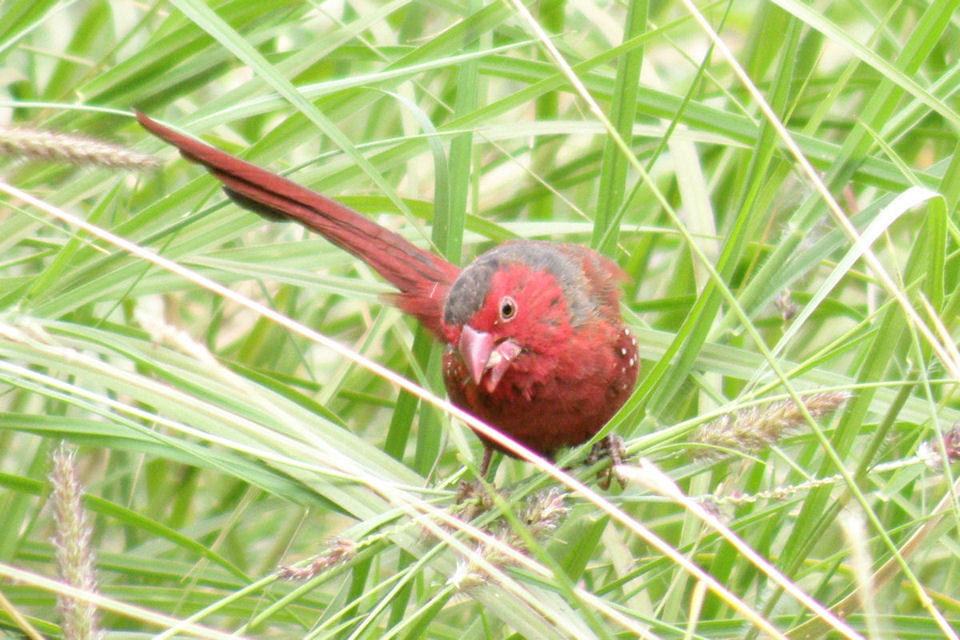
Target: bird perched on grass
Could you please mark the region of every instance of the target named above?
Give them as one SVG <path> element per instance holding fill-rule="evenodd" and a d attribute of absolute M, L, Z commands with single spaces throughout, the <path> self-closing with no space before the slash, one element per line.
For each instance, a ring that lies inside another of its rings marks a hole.
<path fill-rule="evenodd" d="M 240 205 L 272 219 L 296 221 L 366 262 L 399 291 L 388 298 L 393 304 L 416 318 L 447 346 L 443 361 L 444 384 L 453 403 L 535 452 L 551 458 L 559 449 L 584 443 L 597 433 L 623 404 L 634 389 L 639 367 L 636 339 L 623 323 L 619 307 L 619 284 L 625 275 L 614 262 L 590 249 L 578 245 L 526 240 L 510 241 L 487 251 L 463 268 L 417 246 L 349 208 L 314 191 L 170 129 L 137 112 L 137 119 L 147 130 L 178 148 L 184 157 L 205 166 L 222 183 L 227 194 Z M 480 474 L 486 473 L 495 444 L 484 439 L 485 452 Z"/>

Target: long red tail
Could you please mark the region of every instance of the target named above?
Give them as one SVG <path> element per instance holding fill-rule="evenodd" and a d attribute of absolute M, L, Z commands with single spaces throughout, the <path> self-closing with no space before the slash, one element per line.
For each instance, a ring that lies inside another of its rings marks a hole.
<path fill-rule="evenodd" d="M 414 316 L 437 335 L 441 336 L 441 321 L 446 295 L 460 271 L 458 267 L 431 252 L 420 249 L 399 235 L 386 229 L 346 206 L 282 177 L 201 142 L 182 135 L 152 120 L 140 112 L 136 112 L 137 119 L 147 130 L 179 149 L 185 159 L 202 164 L 222 183 L 227 194 L 240 205 L 272 219 L 293 220 L 319 233 L 335 244 L 366 262 L 401 291 L 392 300 L 398 307 Z"/>

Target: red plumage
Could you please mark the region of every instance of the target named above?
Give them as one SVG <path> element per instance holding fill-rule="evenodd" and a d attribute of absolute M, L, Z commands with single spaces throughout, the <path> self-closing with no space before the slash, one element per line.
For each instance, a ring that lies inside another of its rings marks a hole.
<path fill-rule="evenodd" d="M 512 241 L 484 253 L 462 270 L 443 258 L 418 247 L 340 203 L 208 145 L 175 132 L 137 112 L 139 122 L 152 133 L 177 147 L 187 159 L 203 164 L 223 185 L 228 195 L 238 203 L 272 219 L 293 219 L 368 263 L 399 291 L 391 299 L 399 308 L 412 315 L 449 345 L 444 357 L 444 381 L 451 401 L 525 446 L 549 458 L 560 448 L 580 444 L 591 438 L 625 402 L 634 387 L 639 367 L 635 340 L 620 316 L 618 283 L 624 275 L 612 261 L 587 248 L 574 245 L 532 241 Z M 485 472 L 493 445 L 485 440 L 486 453 L 481 470 Z"/>

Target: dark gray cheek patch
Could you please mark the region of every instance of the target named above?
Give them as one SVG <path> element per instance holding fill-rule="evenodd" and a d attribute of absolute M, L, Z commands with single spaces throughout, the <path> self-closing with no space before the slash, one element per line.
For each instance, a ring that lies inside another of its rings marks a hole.
<path fill-rule="evenodd" d="M 483 260 L 489 253 L 483 255 L 462 271 L 450 290 L 445 304 L 444 321 L 446 325 L 461 325 L 466 323 L 482 308 L 493 275 L 499 267 L 499 263 L 494 260 Z"/>
<path fill-rule="evenodd" d="M 463 270 L 452 287 L 445 305 L 444 320 L 447 325 L 461 325 L 468 322 L 483 306 L 488 293 L 493 274 L 503 266 L 510 264 L 523 264 L 533 271 L 545 271 L 553 275 L 560 287 L 574 326 L 587 322 L 595 311 L 595 304 L 587 295 L 586 279 L 581 266 L 569 256 L 564 254 L 553 243 L 532 241 L 518 241 L 499 246 L 483 254 Z"/>

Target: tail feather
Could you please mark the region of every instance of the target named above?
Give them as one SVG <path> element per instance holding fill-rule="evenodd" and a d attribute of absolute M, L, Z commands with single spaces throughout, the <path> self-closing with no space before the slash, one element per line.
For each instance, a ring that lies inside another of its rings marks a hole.
<path fill-rule="evenodd" d="M 242 206 L 271 219 L 293 220 L 322 235 L 335 244 L 366 262 L 400 291 L 390 300 L 403 310 L 415 316 L 429 329 L 440 337 L 442 329 L 441 322 L 446 295 L 460 271 L 458 267 L 431 252 L 422 249 L 344 205 L 318 193 L 201 142 L 179 134 L 136 111 L 137 119 L 147 130 L 179 149 L 186 159 L 204 165 L 223 185 L 228 196 Z"/>

